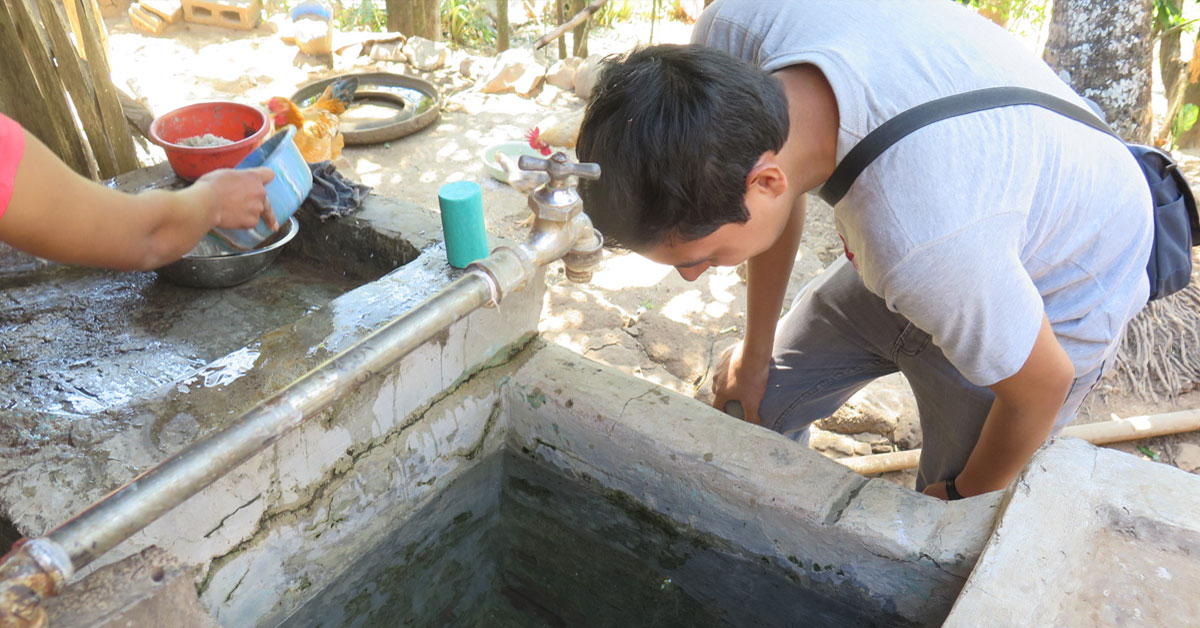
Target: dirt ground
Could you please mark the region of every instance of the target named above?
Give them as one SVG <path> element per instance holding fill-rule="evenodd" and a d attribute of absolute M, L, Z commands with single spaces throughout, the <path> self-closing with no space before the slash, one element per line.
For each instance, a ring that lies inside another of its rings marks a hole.
<path fill-rule="evenodd" d="M 522 239 L 526 229 L 520 222 L 528 215 L 525 196 L 488 176 L 478 155 L 483 148 L 497 141 L 517 140 L 547 116 L 581 108 L 584 102 L 567 91 L 528 99 L 513 94 L 484 96 L 457 72 L 457 59 L 447 69 L 426 75 L 401 64 L 335 57 L 334 70 L 294 67 L 295 48 L 282 43 L 272 23 L 247 32 L 190 24 L 174 25 L 161 37 L 140 34 L 124 16 L 106 20 L 114 81 L 157 114 L 197 100 L 226 99 L 258 104 L 273 96 L 288 96 L 304 82 L 342 71 L 371 69 L 416 74 L 439 84 L 446 102 L 439 122 L 418 134 L 382 145 L 346 148 L 340 171 L 373 187 L 375 192 L 437 210 L 437 189 L 445 183 L 469 178 L 482 184 L 487 222 L 494 244 L 501 238 Z M 634 255 L 609 253 L 590 285 L 569 284 L 558 267 L 551 270 L 541 330 L 548 339 L 598 361 L 688 395 L 707 395 L 711 366 L 723 350 L 739 340 L 743 331 L 745 284 L 733 268 L 708 270 L 696 283 L 686 283 L 670 268 L 654 264 Z M 915 404 L 899 374 L 872 384 L 813 436 L 813 447 L 832 457 L 883 452 L 920 446 Z M 788 299 L 841 253 L 841 246 L 833 227 L 832 210 L 813 197 Z M 1082 411 L 1079 423 L 1200 407 L 1200 391 L 1156 404 L 1112 393 L 1093 395 Z M 1194 472 L 1200 471 L 1200 433 L 1121 444 L 1119 449 Z M 647 40 L 650 25 L 638 21 L 592 32 L 589 42 L 592 53 L 621 52 Z M 691 28 L 678 21 L 659 21 L 655 27 L 655 43 L 687 41 Z M 516 35 L 513 46 L 525 45 L 542 33 L 532 24 Z M 147 145 L 142 148 L 147 163 L 164 159 L 158 148 Z M 912 486 L 912 473 L 891 473 L 888 478 Z M 1200 158 L 1185 163 L 1194 174 L 1200 172 Z"/>

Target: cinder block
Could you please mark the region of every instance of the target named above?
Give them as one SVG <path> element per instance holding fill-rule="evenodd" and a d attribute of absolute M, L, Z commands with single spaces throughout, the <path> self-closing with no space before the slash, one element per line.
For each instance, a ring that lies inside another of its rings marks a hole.
<path fill-rule="evenodd" d="M 98 0 L 97 5 L 99 8 L 101 16 L 107 18 L 117 17 L 122 13 L 126 11 L 129 5 L 129 0 Z"/>
<path fill-rule="evenodd" d="M 251 30 L 256 26 L 260 18 L 262 6 L 261 0 L 227 0 L 223 2 L 217 2 L 206 0 L 183 0 L 183 14 L 186 21 L 195 23 L 212 25 L 244 30 Z"/>
<path fill-rule="evenodd" d="M 131 23 L 136 29 L 151 35 L 160 35 L 165 31 L 167 24 L 157 15 L 148 11 L 139 4 L 133 4 L 127 10 Z"/>
<path fill-rule="evenodd" d="M 183 11 L 181 0 L 141 0 L 140 3 L 143 9 L 160 17 L 166 24 L 172 24 L 182 19 Z"/>

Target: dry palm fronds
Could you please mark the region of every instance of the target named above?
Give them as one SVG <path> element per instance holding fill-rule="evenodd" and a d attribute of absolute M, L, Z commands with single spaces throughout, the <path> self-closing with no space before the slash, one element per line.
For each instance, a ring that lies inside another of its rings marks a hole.
<path fill-rule="evenodd" d="M 1184 290 L 1148 305 L 1128 324 L 1114 367 L 1105 377 L 1105 383 L 1116 391 L 1152 401 L 1169 399 L 1195 388 L 1200 381 L 1200 280 L 1194 272 L 1192 281 Z"/>

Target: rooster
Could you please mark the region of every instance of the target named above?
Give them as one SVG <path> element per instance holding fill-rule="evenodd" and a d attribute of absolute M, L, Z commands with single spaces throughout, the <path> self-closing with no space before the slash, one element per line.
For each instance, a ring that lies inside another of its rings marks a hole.
<path fill-rule="evenodd" d="M 525 135 L 530 147 L 538 151 L 544 156 L 550 156 L 553 152 L 550 146 L 545 140 L 541 138 L 541 133 L 539 127 L 534 127 Z"/>
<path fill-rule="evenodd" d="M 306 162 L 314 163 L 338 158 L 344 145 L 344 139 L 339 129 L 340 114 L 344 113 L 352 101 L 358 86 L 358 79 L 354 77 L 343 77 L 330 84 L 312 105 L 301 108 L 289 99 L 282 97 L 272 97 L 267 104 L 276 128 L 292 125 L 296 127 L 295 142 Z"/>
<path fill-rule="evenodd" d="M 585 109 L 579 109 L 572 112 L 554 114 L 542 120 L 540 124 L 529 131 L 526 136 L 530 146 L 546 156 L 552 155 L 556 147 L 560 149 L 573 149 L 576 144 L 580 127 Z"/>

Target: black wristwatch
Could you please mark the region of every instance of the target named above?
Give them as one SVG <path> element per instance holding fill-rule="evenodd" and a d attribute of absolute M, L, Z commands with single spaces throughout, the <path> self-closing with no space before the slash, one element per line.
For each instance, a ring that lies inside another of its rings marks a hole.
<path fill-rule="evenodd" d="M 963 499 L 963 496 L 958 491 L 955 484 L 956 477 L 951 477 L 945 481 L 946 492 L 949 500 L 952 501 Z"/>

